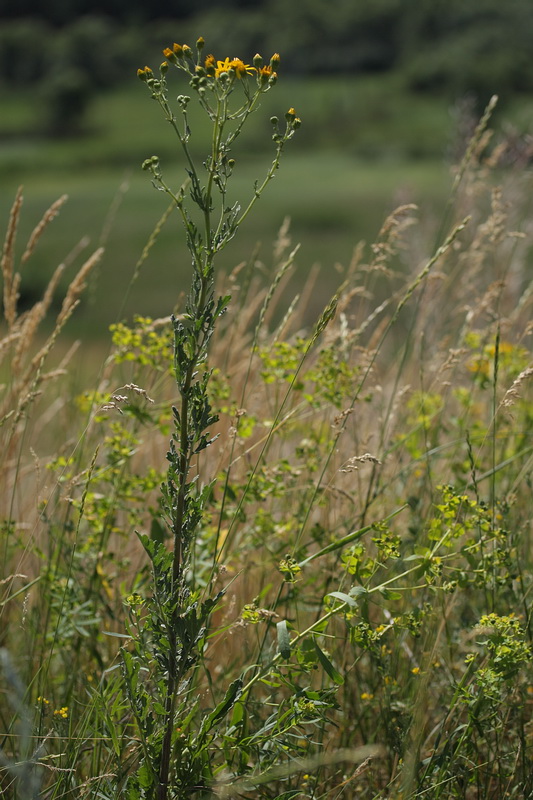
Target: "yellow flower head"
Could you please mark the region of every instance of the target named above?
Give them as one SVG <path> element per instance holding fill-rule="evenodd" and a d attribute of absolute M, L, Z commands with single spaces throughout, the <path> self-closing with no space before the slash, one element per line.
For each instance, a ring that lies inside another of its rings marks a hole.
<path fill-rule="evenodd" d="M 233 69 L 238 78 L 241 78 L 256 71 L 254 67 L 246 64 L 240 59 L 236 58 L 232 59 L 227 58 L 223 61 L 217 60 L 217 66 L 215 70 L 215 77 L 219 77 L 221 73 L 226 73 Z"/>
<path fill-rule="evenodd" d="M 262 85 L 266 84 L 272 77 L 274 81 L 277 76 L 270 65 L 266 65 L 258 69 L 258 73 L 260 81 Z"/>

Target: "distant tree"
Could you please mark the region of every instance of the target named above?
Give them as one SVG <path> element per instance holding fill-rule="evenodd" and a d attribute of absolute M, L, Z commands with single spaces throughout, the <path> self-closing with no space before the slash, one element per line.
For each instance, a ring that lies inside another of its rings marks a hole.
<path fill-rule="evenodd" d="M 512 92 L 533 90 L 533 62 L 531 58 L 531 43 L 533 35 L 533 4 L 528 0 L 507 0 L 505 5 L 497 0 L 478 0 L 474 3 L 466 3 L 461 0 L 423 0 L 416 3 L 417 11 L 412 15 L 413 27 L 407 31 L 403 59 L 404 70 L 410 87 L 421 90 L 440 91 L 456 97 L 470 91 L 476 93 L 482 106 L 493 92 L 505 96 Z"/>

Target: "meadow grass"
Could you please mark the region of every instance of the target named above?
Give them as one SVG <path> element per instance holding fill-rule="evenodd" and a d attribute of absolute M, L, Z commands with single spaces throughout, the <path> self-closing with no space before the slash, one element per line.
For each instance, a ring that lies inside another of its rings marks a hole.
<path fill-rule="evenodd" d="M 531 546 L 531 365 L 530 174 L 502 167 L 506 145 L 491 145 L 485 118 L 467 150 L 439 225 L 428 210 L 405 202 L 385 218 L 373 245 L 362 245 L 335 273 L 337 286 L 315 314 L 318 276 L 309 263 L 308 280 L 289 288 L 297 252 L 290 226 L 282 227 L 261 269 L 253 252 L 238 267 L 211 270 L 212 246 L 195 251 L 204 257 L 187 301 L 167 278 L 160 278 L 169 299 L 156 320 L 146 314 L 113 326 L 112 345 L 97 377 L 80 390 L 69 384 L 69 356 L 61 351 L 62 330 L 102 253 L 79 254 L 76 276 L 53 308 L 51 291 L 24 312 L 16 306 L 20 281 L 54 229 L 66 221 L 47 212 L 29 247 L 17 245 L 17 224 L 26 210 L 16 200 L 4 246 L 1 408 L 2 531 L 0 748 L 2 793 L 8 798 L 319 798 L 410 799 L 529 797 L 532 785 Z M 37 331 L 55 308 L 46 343 Z M 371 197 L 372 179 L 359 181 Z"/>
<path fill-rule="evenodd" d="M 96 246 L 107 228 L 106 252 L 79 311 L 68 327 L 73 337 L 81 335 L 96 340 L 106 337 L 107 326 L 117 320 L 117 314 L 131 315 L 142 306 L 146 314 L 158 316 L 166 312 L 168 287 L 172 285 L 177 295 L 187 284 L 190 260 L 184 241 L 176 241 L 175 226 L 170 223 L 164 227 L 131 292 L 127 307 L 122 307 L 124 286 L 129 284 L 139 256 L 167 205 L 161 196 L 146 194 L 146 179 L 130 170 L 120 173 L 96 172 L 83 174 L 42 176 L 25 181 L 25 212 L 21 221 L 21 237 L 29 235 L 32 226 L 52 201 L 65 192 L 69 198 L 61 213 L 61 225 L 43 239 L 33 261 L 25 266 L 25 304 L 47 285 L 47 264 L 60 262 L 69 251 L 90 234 L 90 245 Z M 317 312 L 319 304 L 336 288 L 331 269 L 336 262 L 348 264 L 358 240 L 377 234 L 381 220 L 392 208 L 397 197 L 426 205 L 429 215 L 437 217 L 444 207 L 449 185 L 447 169 L 443 162 L 406 164 L 366 164 L 334 152 L 301 154 L 292 152 L 261 202 L 261 207 L 249 226 L 221 255 L 225 270 L 244 260 L 260 245 L 259 260 L 265 263 L 265 277 L 271 275 L 268 250 L 273 231 L 278 229 L 286 216 L 290 217 L 292 234 L 302 245 L 297 261 L 298 268 L 292 281 L 294 290 L 305 281 L 310 268 L 316 263 L 322 266 L 322 295 L 310 306 L 309 321 Z M 246 159 L 234 179 L 234 196 L 246 196 L 248 189 L 246 176 L 260 174 L 260 159 Z M 5 218 L 18 183 L 6 179 L 0 205 Z"/>

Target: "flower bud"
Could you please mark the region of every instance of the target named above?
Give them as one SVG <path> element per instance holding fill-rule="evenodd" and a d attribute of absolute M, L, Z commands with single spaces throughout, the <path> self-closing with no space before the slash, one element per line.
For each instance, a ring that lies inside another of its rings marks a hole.
<path fill-rule="evenodd" d="M 197 40 L 196 42 L 196 46 L 198 50 L 198 51 L 202 51 L 205 45 L 205 41 L 203 37 L 200 36 Z"/>
<path fill-rule="evenodd" d="M 278 117 L 277 116 L 273 116 L 270 118 L 270 122 L 273 126 L 277 126 L 279 121 Z"/>
<path fill-rule="evenodd" d="M 184 44 L 182 48 L 183 55 L 187 58 L 192 59 L 193 55 L 191 48 L 186 44 Z"/>
<path fill-rule="evenodd" d="M 160 64 L 160 69 L 161 75 L 165 75 L 168 71 L 169 65 L 167 61 L 165 61 Z"/>
<path fill-rule="evenodd" d="M 176 43 L 174 43 L 172 49 L 175 55 L 179 58 L 183 56 L 183 48 L 180 44 Z"/>
<path fill-rule="evenodd" d="M 175 65 L 177 65 L 178 61 L 178 57 L 177 56 L 173 50 L 169 48 L 165 48 L 163 51 L 163 54 L 167 60 L 171 63 Z"/>
<path fill-rule="evenodd" d="M 216 61 L 214 55 L 210 54 L 206 58 L 204 64 L 205 70 L 207 75 L 211 77 L 215 77 L 216 67 Z"/>
<path fill-rule="evenodd" d="M 261 86 L 265 86 L 268 82 L 273 73 L 270 66 L 264 66 L 258 69 L 258 81 Z"/>
<path fill-rule="evenodd" d="M 145 69 L 139 68 L 137 71 L 137 75 L 140 80 L 146 83 L 147 77 Z"/>
<path fill-rule="evenodd" d="M 253 65 L 256 69 L 260 69 L 263 65 L 263 60 L 262 56 L 258 53 L 256 53 L 256 54 L 253 58 L 253 62 L 252 60 Z"/>
<path fill-rule="evenodd" d="M 270 66 L 274 71 L 279 66 L 280 60 L 280 56 L 278 53 L 274 53 L 271 58 L 270 62 Z"/>
<path fill-rule="evenodd" d="M 142 169 L 145 170 L 155 167 L 159 164 L 159 157 L 157 156 L 152 156 L 144 161 L 142 164 Z"/>
<path fill-rule="evenodd" d="M 285 114 L 285 118 L 288 123 L 289 123 L 293 122 L 296 117 L 296 113 L 294 108 L 292 106 Z"/>

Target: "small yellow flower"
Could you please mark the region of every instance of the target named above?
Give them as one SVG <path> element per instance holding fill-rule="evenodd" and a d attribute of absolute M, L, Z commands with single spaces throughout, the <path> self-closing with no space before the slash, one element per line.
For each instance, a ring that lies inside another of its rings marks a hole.
<path fill-rule="evenodd" d="M 276 72 L 273 72 L 272 67 L 268 65 L 269 66 L 264 66 L 258 69 L 258 75 L 261 83 L 263 84 L 267 83 L 272 76 L 276 76 Z"/>
<path fill-rule="evenodd" d="M 418 675 L 420 672 L 420 667 L 416 666 L 418 667 L 411 668 L 413 669 L 411 671 L 413 675 Z"/>
<path fill-rule="evenodd" d="M 58 716 L 64 719 L 68 719 L 68 707 L 62 707 L 62 708 L 54 710 L 54 715 Z"/>
<path fill-rule="evenodd" d="M 374 696 L 372 693 L 364 692 L 360 695 L 360 699 L 364 701 L 371 700 L 375 697 Z"/>
<path fill-rule="evenodd" d="M 217 60 L 217 66 L 215 70 L 215 77 L 219 77 L 221 73 L 227 73 L 231 70 L 233 70 L 238 78 L 241 78 L 256 71 L 255 67 L 246 64 L 240 59 L 236 58 L 232 59 L 227 58 L 223 61 Z"/>

